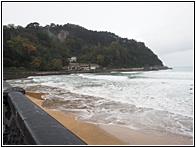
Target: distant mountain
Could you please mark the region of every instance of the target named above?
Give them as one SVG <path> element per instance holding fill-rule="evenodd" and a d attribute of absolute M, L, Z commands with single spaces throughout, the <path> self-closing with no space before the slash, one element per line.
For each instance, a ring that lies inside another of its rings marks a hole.
<path fill-rule="evenodd" d="M 58 70 L 68 65 L 68 58 L 73 57 L 77 57 L 77 62 L 84 63 L 90 63 L 99 64 L 103 68 L 127 68 L 140 67 L 159 66 L 163 66 L 162 61 L 142 42 L 138 42 L 133 39 L 122 38 L 114 34 L 115 33 L 100 31 L 101 32 L 89 30 L 77 25 L 71 24 L 60 25 L 52 23 L 43 27 L 39 25 L 36 21 L 32 23 L 28 24 L 25 28 L 20 26 L 15 26 L 12 24 L 3 27 L 3 64 L 4 68 L 34 70 Z"/>

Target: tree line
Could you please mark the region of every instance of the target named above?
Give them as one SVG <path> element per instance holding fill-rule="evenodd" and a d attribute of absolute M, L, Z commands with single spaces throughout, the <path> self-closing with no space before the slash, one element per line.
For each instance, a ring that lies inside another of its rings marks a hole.
<path fill-rule="evenodd" d="M 38 22 L 29 23 L 26 27 L 18 26 L 13 25 L 15 24 L 3 25 L 3 67 L 6 69 L 12 69 L 33 70 L 37 71 L 60 70 L 69 64 L 68 58 L 75 56 L 77 57 L 77 61 L 81 63 L 94 63 L 98 64 L 103 68 L 125 68 L 136 67 L 155 66 L 153 65 L 161 66 L 163 65 L 161 60 L 142 42 L 138 42 L 133 39 L 122 38 L 114 34 L 115 33 L 100 31 L 102 32 L 88 30 L 83 27 L 77 25 L 71 24 L 60 25 L 52 23 L 49 25 L 44 26 L 40 26 Z"/>

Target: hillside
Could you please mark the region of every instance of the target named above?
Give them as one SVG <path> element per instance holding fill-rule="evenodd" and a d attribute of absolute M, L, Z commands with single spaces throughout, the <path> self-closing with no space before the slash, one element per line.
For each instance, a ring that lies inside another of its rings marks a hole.
<path fill-rule="evenodd" d="M 35 22 L 29 24 L 25 27 L 11 25 L 3 26 L 3 64 L 4 68 L 15 69 L 36 70 L 40 71 L 53 70 L 60 70 L 69 64 L 68 58 L 73 57 L 73 56 L 77 57 L 77 62 L 82 63 L 89 63 L 99 64 L 101 68 L 125 68 L 157 66 L 163 66 L 162 61 L 147 47 L 142 42 L 138 42 L 133 39 L 122 38 L 110 32 L 101 32 L 93 31 L 89 30 L 77 25 L 71 24 L 60 25 L 52 23 L 43 27 L 39 25 L 39 23 Z"/>

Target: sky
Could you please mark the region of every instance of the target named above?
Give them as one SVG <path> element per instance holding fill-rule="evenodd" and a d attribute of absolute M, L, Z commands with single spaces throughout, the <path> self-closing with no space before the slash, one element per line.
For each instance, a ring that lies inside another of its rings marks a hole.
<path fill-rule="evenodd" d="M 52 23 L 62 25 L 69 23 L 81 26 L 89 30 L 104 31 L 111 32 L 123 38 L 134 39 L 137 41 L 144 42 L 146 46 L 154 52 L 164 64 L 170 67 L 181 66 L 193 66 L 194 56 L 194 2 L 2 2 L 2 25 L 14 24 L 15 26 L 19 25 L 25 27 L 32 22 L 37 22 L 42 26 L 49 25 Z"/>

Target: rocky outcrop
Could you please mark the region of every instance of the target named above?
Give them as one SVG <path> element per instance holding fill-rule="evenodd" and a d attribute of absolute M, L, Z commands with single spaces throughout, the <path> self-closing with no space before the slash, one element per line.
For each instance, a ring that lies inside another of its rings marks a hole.
<path fill-rule="evenodd" d="M 59 34 L 58 35 L 59 40 L 62 42 L 64 42 L 69 34 L 69 32 L 67 31 L 61 30 Z"/>

